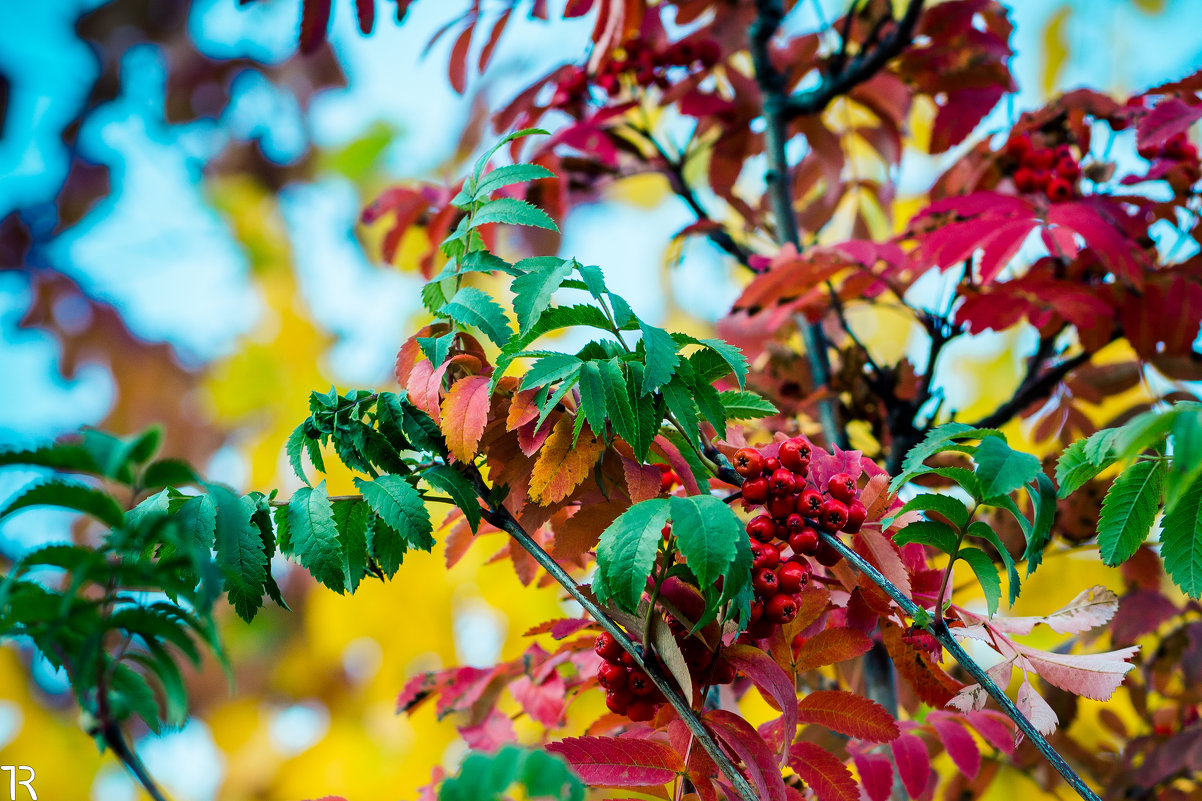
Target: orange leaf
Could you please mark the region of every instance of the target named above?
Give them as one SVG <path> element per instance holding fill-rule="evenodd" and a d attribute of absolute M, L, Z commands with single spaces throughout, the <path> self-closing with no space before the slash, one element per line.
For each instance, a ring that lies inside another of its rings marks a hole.
<path fill-rule="evenodd" d="M 851 737 L 876 742 L 889 742 L 899 736 L 900 732 L 894 719 L 884 707 L 868 698 L 846 691 L 821 690 L 809 693 L 798 703 L 798 720 L 802 723 L 812 723 Z"/>
<path fill-rule="evenodd" d="M 512 431 L 529 422 L 537 419 L 539 411 L 535 401 L 538 389 L 531 389 L 515 393 L 511 400 L 506 423 L 506 429 Z"/>
<path fill-rule="evenodd" d="M 441 405 L 441 426 L 451 453 L 461 462 L 470 462 L 476 455 L 480 438 L 487 422 L 490 400 L 488 389 L 489 377 L 480 375 L 472 375 L 455 382 Z"/>
<path fill-rule="evenodd" d="M 882 619 L 881 624 L 882 638 L 888 652 L 897 670 L 911 686 L 922 701 L 937 708 L 942 708 L 964 685 L 946 673 L 943 669 L 933 662 L 928 652 L 915 648 L 904 640 L 902 627 Z"/>
<path fill-rule="evenodd" d="M 574 448 L 572 442 L 573 417 L 565 414 L 558 421 L 539 454 L 530 480 L 529 497 L 541 505 L 547 505 L 564 500 L 589 474 L 605 446 L 603 442 L 582 432 Z"/>
<path fill-rule="evenodd" d="M 802 742 L 793 745 L 790 765 L 814 792 L 819 801 L 859 801 L 860 797 L 859 788 L 853 776 L 846 766 L 835 756 L 821 747 L 812 743 Z"/>
<path fill-rule="evenodd" d="M 644 465 L 633 458 L 620 454 L 625 479 L 631 503 L 636 503 L 657 497 L 661 494 L 661 473 L 657 468 L 651 465 Z"/>
<path fill-rule="evenodd" d="M 870 638 L 862 632 L 856 629 L 836 627 L 824 630 L 806 640 L 798 654 L 796 662 L 797 673 L 841 662 L 862 655 L 871 649 L 872 643 Z"/>
<path fill-rule="evenodd" d="M 555 529 L 553 554 L 557 560 L 569 562 L 578 562 L 583 554 L 595 546 L 602 531 L 630 506 L 622 501 L 612 500 L 606 502 L 582 505 L 578 511 Z"/>

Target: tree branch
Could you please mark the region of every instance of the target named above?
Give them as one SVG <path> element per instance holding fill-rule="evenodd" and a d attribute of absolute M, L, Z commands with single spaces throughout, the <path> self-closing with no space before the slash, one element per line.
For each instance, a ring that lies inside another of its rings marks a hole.
<path fill-rule="evenodd" d="M 591 598 L 582 591 L 575 581 L 538 542 L 534 540 L 504 506 L 490 502 L 491 492 L 479 471 L 473 464 L 458 463 L 458 467 L 473 485 L 478 495 L 487 505 L 483 515 L 489 523 L 505 531 L 551 575 L 618 643 L 633 659 L 637 667 L 644 671 L 672 706 L 698 742 L 719 768 L 744 801 L 758 801 L 758 797 L 748 781 L 722 750 L 689 703 L 678 691 L 674 682 L 661 671 L 655 663 L 644 660 L 639 648 L 619 625 Z"/>
<path fill-rule="evenodd" d="M 797 93 L 787 99 L 783 111 L 786 120 L 821 112 L 835 98 L 848 92 L 856 86 L 870 79 L 909 44 L 923 7 L 923 0 L 910 0 L 905 12 L 890 35 L 873 48 L 868 42 L 865 50 L 844 67 L 843 59 L 836 59 L 837 69 L 823 79 L 819 85 L 812 89 Z M 880 23 L 873 31 L 879 35 Z"/>
<path fill-rule="evenodd" d="M 973 424 L 975 428 L 994 428 L 1004 423 L 1036 401 L 1048 397 L 1059 383 L 1073 370 L 1090 360 L 1092 355 L 1091 351 L 1084 351 L 1051 368 L 1036 378 L 1033 371 L 1028 374 L 1012 398 L 1004 403 L 992 412 Z M 1032 369 L 1038 369 L 1034 364 Z"/>

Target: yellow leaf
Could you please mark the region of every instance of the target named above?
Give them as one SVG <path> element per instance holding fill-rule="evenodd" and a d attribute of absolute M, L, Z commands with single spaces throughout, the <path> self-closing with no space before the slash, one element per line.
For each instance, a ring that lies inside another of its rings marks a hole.
<path fill-rule="evenodd" d="M 1072 9 L 1066 4 L 1051 15 L 1042 33 L 1042 46 L 1041 50 L 1044 55 L 1044 66 L 1041 81 L 1041 88 L 1044 96 L 1049 96 L 1056 90 L 1062 70 L 1068 59 L 1068 39 L 1066 33 L 1066 25 Z"/>
<path fill-rule="evenodd" d="M 589 435 L 582 432 L 576 446 L 572 447 L 572 431 L 574 418 L 565 414 L 558 420 L 540 452 L 531 477 L 529 497 L 541 505 L 547 505 L 563 500 L 587 477 L 598 457 L 604 449 L 604 443 Z"/>

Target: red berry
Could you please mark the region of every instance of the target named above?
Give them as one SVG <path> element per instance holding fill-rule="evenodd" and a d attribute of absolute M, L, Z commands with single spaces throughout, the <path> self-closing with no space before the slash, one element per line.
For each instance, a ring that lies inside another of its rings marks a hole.
<path fill-rule="evenodd" d="M 823 503 L 820 516 L 820 524 L 826 531 L 831 532 L 839 531 L 848 521 L 848 510 L 846 505 L 838 499 L 830 498 Z"/>
<path fill-rule="evenodd" d="M 766 457 L 764 461 L 764 475 L 770 475 L 781 468 L 780 460 L 776 457 Z"/>
<path fill-rule="evenodd" d="M 865 521 L 867 512 L 865 506 L 858 500 L 853 500 L 848 507 L 848 519 L 842 530 L 848 533 L 854 533 L 859 531 Z"/>
<path fill-rule="evenodd" d="M 597 675 L 599 684 L 604 688 L 618 690 L 625 689 L 627 685 L 627 678 L 628 672 L 626 667 L 619 663 L 607 662 L 603 662 L 598 671 Z"/>
<path fill-rule="evenodd" d="M 679 478 L 675 472 L 671 470 L 661 473 L 661 491 L 664 492 L 671 490 L 678 482 Z"/>
<path fill-rule="evenodd" d="M 819 563 L 827 567 L 831 567 L 839 563 L 843 558 L 842 554 L 832 547 L 824 542 L 821 542 L 817 552 L 814 556 Z"/>
<path fill-rule="evenodd" d="M 670 538 L 671 532 L 671 524 L 665 524 L 661 530 L 661 536 L 664 541 L 666 541 Z"/>
<path fill-rule="evenodd" d="M 797 607 L 792 595 L 782 592 L 773 596 L 765 605 L 765 619 L 781 624 L 791 621 L 797 615 Z"/>
<path fill-rule="evenodd" d="M 764 610 L 764 605 L 762 599 L 755 599 L 751 605 L 749 623 L 754 623 L 758 621 L 762 618 Z"/>
<path fill-rule="evenodd" d="M 813 528 L 807 526 L 800 531 L 790 536 L 789 541 L 790 547 L 795 555 L 813 555 L 817 552 L 820 542 L 819 533 Z"/>
<path fill-rule="evenodd" d="M 1033 147 L 1029 138 L 1025 135 L 1012 135 L 1006 143 L 1004 151 L 1007 156 L 1017 161 L 1021 161 L 1027 158 L 1031 152 Z"/>
<path fill-rule="evenodd" d="M 769 483 L 767 478 L 761 477 L 757 477 L 744 482 L 742 489 L 743 498 L 747 501 L 754 504 L 759 504 L 765 502 L 769 496 Z"/>
<path fill-rule="evenodd" d="M 610 711 L 619 714 L 625 714 L 630 703 L 633 697 L 626 689 L 619 690 L 609 690 L 606 694 L 606 705 Z"/>
<path fill-rule="evenodd" d="M 1014 174 L 1013 179 L 1017 190 L 1021 193 L 1029 193 L 1035 191 L 1034 171 L 1026 167 L 1020 167 Z"/>
<path fill-rule="evenodd" d="M 712 681 L 716 684 L 727 684 L 733 682 L 736 676 L 736 670 L 730 662 L 723 658 L 719 658 L 713 663 L 712 670 Z M 760 623 L 766 622 L 761 620 Z"/>
<path fill-rule="evenodd" d="M 786 534 L 786 538 L 803 530 L 806 526 L 805 521 L 801 514 L 795 512 L 787 517 L 785 521 Z"/>
<path fill-rule="evenodd" d="M 1073 196 L 1073 188 L 1069 182 L 1061 178 L 1054 178 L 1049 181 L 1047 189 L 1047 197 L 1053 202 L 1064 202 L 1070 200 Z"/>
<path fill-rule="evenodd" d="M 630 692 L 636 696 L 645 696 L 652 692 L 654 685 L 645 672 L 636 668 L 629 671 L 627 682 L 627 686 Z"/>
<path fill-rule="evenodd" d="M 745 478 L 755 478 L 763 472 L 764 459 L 758 450 L 748 447 L 737 449 L 732 463 L 736 471 Z"/>
<path fill-rule="evenodd" d="M 673 469 L 670 464 L 662 463 L 655 463 L 655 467 L 661 472 L 661 474 L 669 472 Z"/>
<path fill-rule="evenodd" d="M 770 493 L 775 494 L 790 494 L 794 492 L 796 488 L 795 479 L 791 470 L 782 467 L 774 471 L 769 478 Z"/>
<path fill-rule="evenodd" d="M 623 651 L 620 658 L 621 663 L 627 666 L 633 667 L 635 663 L 634 657 L 631 653 Z"/>
<path fill-rule="evenodd" d="M 1075 161 L 1075 156 L 1071 147 L 1065 143 L 1056 147 L 1053 152 L 1057 162 L 1066 160 Z"/>
<path fill-rule="evenodd" d="M 1050 170 L 1054 163 L 1056 158 L 1054 153 L 1051 149 L 1045 148 L 1039 148 L 1032 151 L 1029 156 L 1025 159 L 1026 166 L 1030 167 L 1034 170 Z"/>
<path fill-rule="evenodd" d="M 1046 192 L 1048 186 L 1051 180 L 1051 171 L 1044 169 L 1040 169 L 1033 172 L 1033 181 L 1034 191 L 1041 192 Z"/>
<path fill-rule="evenodd" d="M 746 528 L 748 534 L 753 538 L 761 543 L 769 543 L 776 537 L 776 525 L 772 518 L 767 515 L 759 515 L 747 523 Z"/>
<path fill-rule="evenodd" d="M 782 593 L 796 593 L 808 583 L 811 573 L 808 564 L 803 562 L 790 561 L 780 565 L 777 571 L 779 588 Z"/>
<path fill-rule="evenodd" d="M 781 495 L 774 495 L 769 498 L 766 504 L 766 509 L 768 513 L 773 519 L 784 520 L 795 511 L 795 496 L 792 494 L 783 494 Z"/>
<path fill-rule="evenodd" d="M 779 582 L 775 572 L 771 569 L 767 568 L 761 568 L 753 572 L 753 588 L 756 595 L 765 598 L 769 598 L 777 593 L 779 586 Z"/>
<path fill-rule="evenodd" d="M 1168 159 L 1173 160 L 1183 160 L 1189 157 L 1192 149 L 1191 145 L 1184 136 L 1176 136 L 1166 142 L 1163 148 L 1163 156 Z"/>
<path fill-rule="evenodd" d="M 1071 182 L 1075 181 L 1080 175 L 1080 166 L 1076 161 L 1065 159 L 1058 161 L 1054 169 L 1054 173 L 1059 177 Z"/>
<path fill-rule="evenodd" d="M 656 705 L 646 700 L 641 699 L 630 702 L 626 711 L 626 714 L 629 719 L 635 722 L 645 722 L 653 719 L 656 712 Z"/>
<path fill-rule="evenodd" d="M 594 650 L 601 658 L 610 662 L 616 662 L 621 659 L 625 652 L 615 639 L 607 632 L 603 632 L 596 639 L 594 645 Z"/>
<path fill-rule="evenodd" d="M 804 516 L 813 519 L 817 519 L 821 513 L 824 500 L 822 494 L 816 490 L 812 489 L 808 489 L 801 493 L 800 499 L 797 506 L 798 511 Z"/>
<path fill-rule="evenodd" d="M 844 473 L 840 473 L 831 477 L 829 481 L 827 490 L 832 497 L 845 503 L 849 503 L 855 498 L 857 490 L 856 480 L 850 474 Z"/>
<path fill-rule="evenodd" d="M 780 554 L 778 549 L 774 545 L 765 543 L 756 542 L 752 544 L 751 549 L 753 557 L 753 569 L 761 569 L 763 568 L 774 569 L 780 564 Z"/>
<path fill-rule="evenodd" d="M 796 473 L 804 473 L 808 471 L 811 449 L 808 443 L 802 438 L 797 437 L 781 443 L 778 456 L 782 466 Z"/>

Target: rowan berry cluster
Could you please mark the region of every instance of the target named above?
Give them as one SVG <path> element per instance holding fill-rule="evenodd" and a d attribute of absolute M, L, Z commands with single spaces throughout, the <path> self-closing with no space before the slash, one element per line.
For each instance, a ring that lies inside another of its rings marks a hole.
<path fill-rule="evenodd" d="M 797 437 L 781 443 L 776 456 L 768 456 L 754 448 L 741 448 L 734 455 L 733 466 L 745 479 L 742 491 L 745 508 L 763 507 L 763 511 L 746 524 L 753 556 L 752 584 L 756 599 L 752 605 L 748 635 L 754 640 L 770 636 L 775 627 L 789 622 L 796 616 L 799 602 L 797 595 L 812 577 L 811 556 L 824 565 L 834 565 L 841 556 L 820 540 L 819 529 L 829 533 L 858 531 L 866 519 L 866 509 L 859 499 L 859 490 L 855 478 L 844 472 L 831 476 L 822 488 L 817 486 L 808 473 L 813 448 L 803 437 Z"/>
<path fill-rule="evenodd" d="M 1006 144 L 1003 155 L 1011 164 L 1013 183 L 1021 194 L 1044 194 L 1051 202 L 1066 202 L 1078 194 L 1077 182 L 1081 174 L 1080 163 L 1072 147 L 1065 143 L 1052 148 L 1036 145 L 1027 133 L 1010 137 Z"/>
<path fill-rule="evenodd" d="M 666 90 L 671 84 L 670 71 L 677 68 L 694 69 L 710 69 L 721 59 L 720 46 L 713 40 L 690 41 L 685 40 L 660 46 L 640 37 L 627 40 L 619 52 L 619 57 L 606 62 L 598 73 L 591 77 L 591 82 L 611 98 L 617 97 L 627 88 L 639 87 L 645 89 L 654 86 Z M 571 107 L 589 98 L 590 76 L 583 67 L 575 67 L 558 81 L 551 105 L 558 108 Z"/>
<path fill-rule="evenodd" d="M 1152 162 L 1155 170 L 1177 190 L 1183 190 L 1202 179 L 1202 169 L 1197 148 L 1188 139 L 1186 132 L 1177 134 L 1162 144 L 1154 147 L 1146 146 L 1139 148 L 1138 152 L 1140 156 Z"/>

